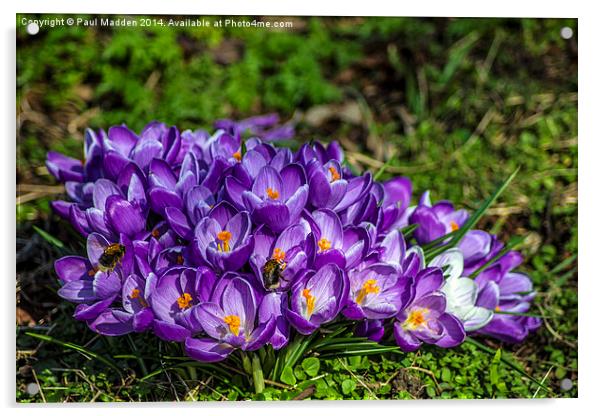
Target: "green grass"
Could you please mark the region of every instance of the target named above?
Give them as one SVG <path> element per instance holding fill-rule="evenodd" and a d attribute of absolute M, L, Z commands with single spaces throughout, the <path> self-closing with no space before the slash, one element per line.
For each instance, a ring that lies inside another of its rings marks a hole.
<path fill-rule="evenodd" d="M 85 126 L 102 127 L 125 122 L 136 130 L 154 118 L 186 128 L 208 127 L 218 117 L 241 117 L 273 111 L 299 119 L 299 138 L 340 139 L 354 168 L 379 172 L 381 181 L 393 175 L 410 175 L 414 184 L 414 199 L 429 188 L 434 199 L 449 199 L 474 212 L 518 166 L 521 171 L 477 226 L 497 232 L 506 243 L 515 235 L 525 238 L 518 246 L 527 259 L 521 269 L 530 274 L 538 291 L 532 312 L 546 316 L 546 325 L 520 345 L 510 346 L 483 339 L 490 351 L 469 343 L 450 351 L 427 347 L 415 354 L 320 359 L 318 369 L 313 361 L 300 361 L 286 378 L 296 386 L 284 386 L 282 380 L 268 380 L 264 392 L 256 396 L 247 375 L 230 372 L 222 374 L 209 367 L 191 366 L 178 345 L 161 343 L 153 336 L 137 334 L 119 338 L 100 337 L 72 318 L 73 306 L 60 301 L 51 262 L 65 253 L 83 251 L 80 237 L 67 225 L 51 215 L 47 203 L 57 195 L 44 192 L 36 199 L 17 206 L 17 277 L 19 320 L 17 327 L 16 396 L 21 402 L 185 400 L 271 400 L 310 397 L 314 399 L 373 399 L 525 397 L 577 397 L 577 42 L 559 37 L 561 27 L 570 26 L 577 34 L 577 20 L 537 19 L 294 18 L 294 30 L 137 29 L 63 28 L 30 36 L 20 27 L 17 34 L 17 111 L 18 117 L 17 182 L 30 185 L 55 185 L 43 166 L 46 153 L 50 148 L 81 158 L 82 133 Z M 32 396 L 25 391 L 29 383 L 39 384 L 42 392 Z M 575 386 L 569 391 L 560 390 L 560 380 L 570 378 Z M 51 340 L 32 337 L 27 332 L 50 336 Z M 52 237 L 65 243 L 57 248 Z"/>

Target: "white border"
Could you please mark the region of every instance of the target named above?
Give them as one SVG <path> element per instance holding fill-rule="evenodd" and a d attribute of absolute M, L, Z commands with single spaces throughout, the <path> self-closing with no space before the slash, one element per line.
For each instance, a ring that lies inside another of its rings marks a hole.
<path fill-rule="evenodd" d="M 18 4 L 8 1 L 2 3 L 2 34 L 3 62 L 0 66 L 4 96 L 2 103 L 3 146 L 1 170 L 5 194 L 0 228 L 3 239 L 0 262 L 3 268 L 4 317 L 1 321 L 5 341 L 0 343 L 2 350 L 2 404 L 11 408 L 8 412 L 57 414 L 106 413 L 109 409 L 96 406 L 84 409 L 76 406 L 26 406 L 14 404 L 14 290 L 15 210 L 12 199 L 15 191 L 15 89 L 15 17 L 16 12 L 154 14 L 295 15 L 361 15 L 512 17 L 577 17 L 579 46 L 579 153 L 579 229 L 580 265 L 579 312 L 579 399 L 551 400 L 378 402 L 370 402 L 258 403 L 230 404 L 210 403 L 192 408 L 174 407 L 173 412 L 201 412 L 225 414 L 280 414 L 293 415 L 340 409 L 347 415 L 368 413 L 373 410 L 393 415 L 403 412 L 444 415 L 463 414 L 467 411 L 487 416 L 532 413 L 558 414 L 590 414 L 590 409 L 601 406 L 595 400 L 602 397 L 599 390 L 602 385 L 600 319 L 602 315 L 599 310 L 602 276 L 598 261 L 602 228 L 602 218 L 597 211 L 601 207 L 600 134 L 601 64 L 599 42 L 602 38 L 600 16 L 589 2 L 505 0 L 491 4 L 481 1 L 456 0 L 452 1 L 399 1 L 371 0 L 367 2 L 312 0 L 295 1 L 239 0 L 213 2 L 188 0 L 129 2 L 121 0 L 107 0 L 100 2 L 76 2 L 65 0 L 40 1 L 20 0 Z M 111 414 L 165 413 L 170 404 L 162 403 L 142 408 L 129 404 L 110 405 Z"/>

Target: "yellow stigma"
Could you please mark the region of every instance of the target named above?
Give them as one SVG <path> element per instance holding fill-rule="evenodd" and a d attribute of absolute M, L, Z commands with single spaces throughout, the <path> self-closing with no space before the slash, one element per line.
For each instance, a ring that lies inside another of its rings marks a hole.
<path fill-rule="evenodd" d="M 377 293 L 381 290 L 380 289 L 377 285 L 377 281 L 374 279 L 368 279 L 363 285 L 362 289 L 360 290 L 358 295 L 356 298 L 356 302 L 357 304 L 361 304 L 369 293 Z"/>
<path fill-rule="evenodd" d="M 321 238 L 318 242 L 319 249 L 321 249 L 318 251 L 325 251 L 331 248 L 332 244 L 330 241 L 325 238 Z"/>
<path fill-rule="evenodd" d="M 233 153 L 232 157 L 239 162 L 241 161 L 242 157 L 241 153 L 238 151 L 234 153 Z"/>
<path fill-rule="evenodd" d="M 159 230 L 158 229 L 154 229 L 151 233 L 154 238 L 159 238 L 160 234 Z"/>
<path fill-rule="evenodd" d="M 311 290 L 307 288 L 303 290 L 302 295 L 305 298 L 307 307 L 307 314 L 308 318 L 311 316 L 315 307 L 315 296 L 311 295 Z"/>
<path fill-rule="evenodd" d="M 178 305 L 181 310 L 191 307 L 192 297 L 189 293 L 183 293 L 177 300 Z"/>
<path fill-rule="evenodd" d="M 457 231 L 459 229 L 459 225 L 454 221 L 452 220 L 450 223 L 450 225 L 452 232 L 455 231 Z"/>
<path fill-rule="evenodd" d="M 279 198 L 279 192 L 270 187 L 269 186 L 266 190 L 266 193 L 269 198 L 273 200 L 275 200 Z"/>
<path fill-rule="evenodd" d="M 286 254 L 283 250 L 279 248 L 275 248 L 273 252 L 272 259 L 282 263 L 284 261 Z"/>
<path fill-rule="evenodd" d="M 217 244 L 218 251 L 223 252 L 229 252 L 230 250 L 229 241 L 232 237 L 232 233 L 226 230 L 222 230 L 224 231 L 220 231 L 217 235 L 217 239 L 223 242 Z"/>
<path fill-rule="evenodd" d="M 331 174 L 331 178 L 330 182 L 333 182 L 337 180 L 341 179 L 341 177 L 335 167 L 331 166 L 327 169 L 329 170 Z"/>
<path fill-rule="evenodd" d="M 224 322 L 229 326 L 230 330 L 235 336 L 239 336 L 240 326 L 240 319 L 238 316 L 234 315 L 229 315 L 225 317 L 224 318 Z"/>
<path fill-rule="evenodd" d="M 496 312 L 500 312 L 501 310 L 500 306 L 499 305 L 495 307 L 494 311 Z"/>
<path fill-rule="evenodd" d="M 182 265 L 184 263 L 184 259 L 182 255 L 180 254 L 179 253 L 176 260 L 177 264 Z"/>
<path fill-rule="evenodd" d="M 419 326 L 423 326 L 427 323 L 427 319 L 425 315 L 430 311 L 424 307 L 420 309 L 416 309 L 411 312 L 406 319 L 403 326 L 412 330 L 416 330 Z"/>

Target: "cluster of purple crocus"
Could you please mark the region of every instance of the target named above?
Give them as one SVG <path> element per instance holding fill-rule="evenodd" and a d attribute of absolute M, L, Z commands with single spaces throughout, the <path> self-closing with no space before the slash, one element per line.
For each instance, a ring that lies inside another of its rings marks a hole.
<path fill-rule="evenodd" d="M 412 183 L 402 176 L 379 183 L 368 172 L 358 176 L 346 165 L 344 152 L 338 143 L 305 142 L 295 152 L 277 141 L 295 137 L 291 125 L 278 125 L 278 117 L 270 114 L 241 121 L 219 120 L 212 135 L 205 130 L 184 131 L 153 121 L 136 134 L 125 125 L 85 133 L 84 161 L 50 151 L 46 168 L 64 185 L 70 201 L 52 201 L 53 210 L 87 239 L 87 255 L 62 257 L 54 265 L 61 284 L 58 295 L 76 305 L 74 316 L 102 335 L 116 336 L 149 330 L 162 340 L 180 342 L 189 356 L 208 363 L 222 360 L 235 350 L 253 351 L 270 344 L 275 350 L 285 347 L 295 332 L 307 336 L 329 322 L 345 320 L 354 325 L 355 334 L 375 341 L 396 342 L 402 351 L 415 351 L 424 343 L 450 348 L 461 344 L 469 333 L 483 334 L 508 342 L 519 342 L 540 325 L 540 320 L 526 313 L 535 294 L 529 276 L 515 271 L 523 259 L 518 252 L 507 250 L 493 234 L 471 229 L 457 245 L 430 259 L 422 248 L 445 243 L 445 236 L 461 228 L 470 215 L 446 200 L 432 204 L 428 192 L 421 196 L 417 205 L 411 207 Z"/>

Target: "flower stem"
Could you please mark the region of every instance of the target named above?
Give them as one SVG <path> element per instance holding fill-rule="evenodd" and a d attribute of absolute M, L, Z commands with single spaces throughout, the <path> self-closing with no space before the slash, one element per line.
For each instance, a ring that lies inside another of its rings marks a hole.
<path fill-rule="evenodd" d="M 253 381 L 256 393 L 262 393 L 265 387 L 264 376 L 263 372 L 260 357 L 256 354 L 252 354 L 252 373 Z"/>

